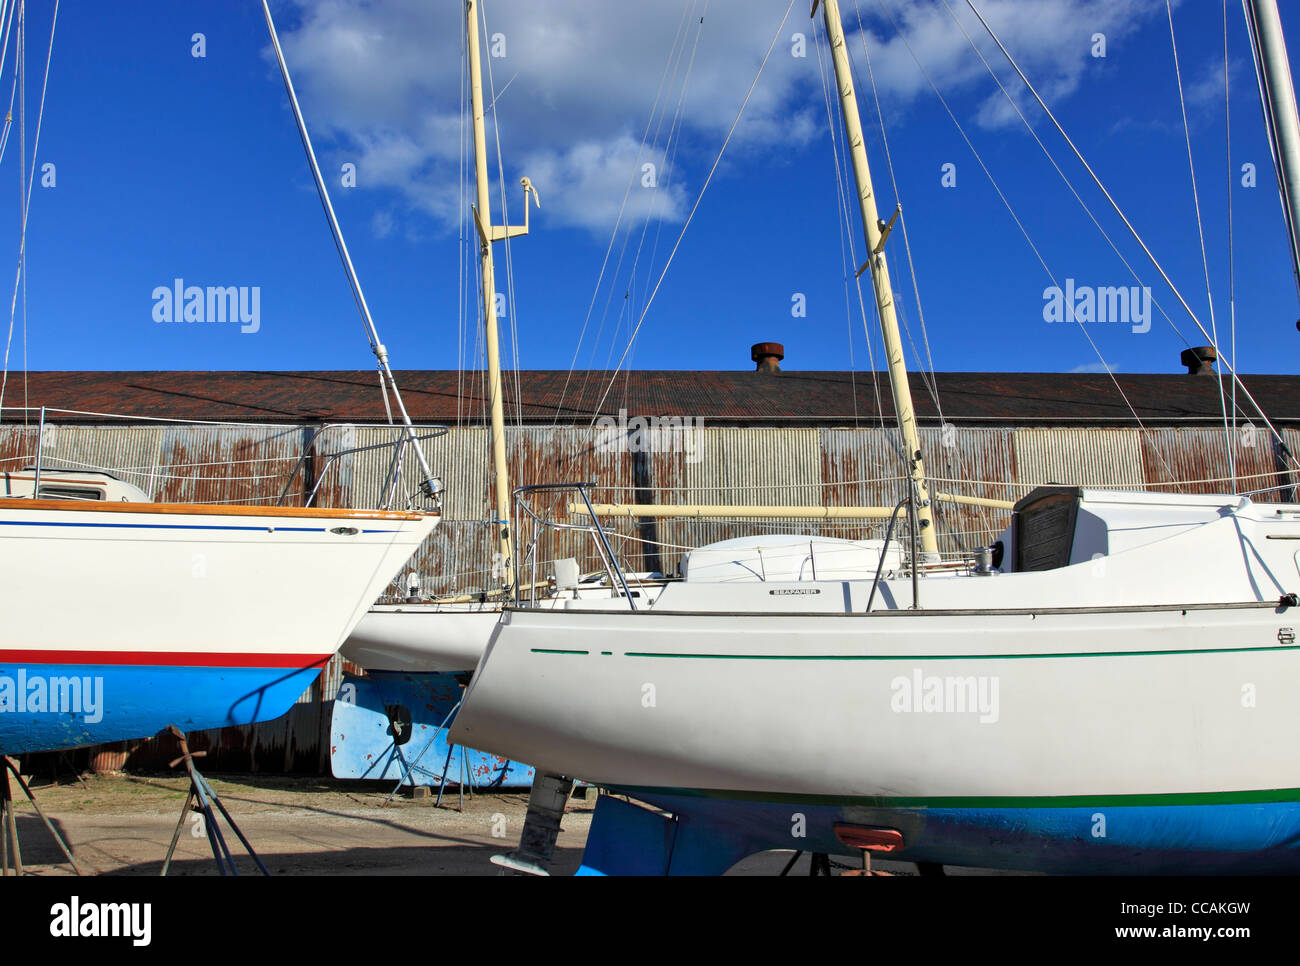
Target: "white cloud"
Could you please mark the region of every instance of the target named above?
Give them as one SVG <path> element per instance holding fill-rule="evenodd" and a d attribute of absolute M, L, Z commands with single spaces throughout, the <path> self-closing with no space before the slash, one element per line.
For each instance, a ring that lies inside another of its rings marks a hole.
<path fill-rule="evenodd" d="M 971 47 L 972 41 L 1029 118 L 1030 96 L 964 0 L 936 0 L 932 3 L 888 4 L 894 18 L 878 17 L 864 22 L 878 87 L 892 98 L 906 102 L 930 91 L 931 79 L 946 97 L 967 88 L 989 89 L 976 114 L 977 123 L 990 129 L 1020 123 L 1019 118 Z M 1166 8 L 1161 0 L 983 0 L 977 5 L 983 17 L 1051 106 L 1075 92 L 1090 69 L 1100 69 L 1105 60 L 1093 56 L 1094 36 L 1104 35 L 1107 55 L 1142 23 Z"/>
<path fill-rule="evenodd" d="M 1100 362 L 1079 365 L 1069 370 L 1070 373 L 1115 373 L 1120 371 L 1120 367 Z"/>
<path fill-rule="evenodd" d="M 535 182 L 548 186 L 543 203 L 556 209 L 561 222 L 600 231 L 606 230 L 615 223 L 622 207 L 625 225 L 656 217 L 676 223 L 685 217 L 690 204 L 682 185 L 671 180 L 673 172 L 662 153 L 651 155 L 642 149 L 640 142 L 629 136 L 622 136 L 608 142 L 588 141 L 574 145 L 563 151 L 538 149 L 527 156 L 523 165 Z"/>
<path fill-rule="evenodd" d="M 519 176 L 528 174 L 541 194 L 547 218 L 602 234 L 610 229 L 628 189 L 628 214 L 679 222 L 686 214 L 787 7 L 781 0 L 682 0 L 597 6 L 552 0 L 485 0 L 488 31 L 482 42 L 496 104 L 511 221 L 519 219 Z M 357 188 L 394 190 L 408 210 L 450 227 L 461 213 L 461 159 L 467 145 L 462 127 L 463 5 L 410 0 L 294 0 L 299 22 L 281 37 L 311 130 L 331 161 L 357 163 Z M 984 0 L 980 8 L 1043 91 L 1057 101 L 1077 88 L 1090 63 L 1090 37 L 1104 31 L 1112 47 L 1161 4 L 1158 0 L 1035 0 L 1031 17 L 1019 0 Z M 729 150 L 729 161 L 774 153 L 825 135 L 826 115 L 817 70 L 817 44 L 804 0 L 797 0 Z M 911 46 L 946 95 L 975 94 L 978 123 L 996 127 L 1015 120 L 985 72 L 940 0 L 886 1 Z M 889 109 L 900 110 L 930 90 L 906 47 L 875 3 L 863 2 L 862 16 L 877 82 Z M 993 65 L 1005 69 L 962 0 L 947 0 Z M 844 17 L 860 78 L 866 77 L 855 3 L 844 2 Z M 669 176 L 653 194 L 640 190 L 639 167 L 649 161 Z M 488 149 L 495 169 L 495 116 L 489 111 Z M 796 33 L 806 35 L 806 57 L 793 56 Z M 378 220 L 376 230 L 393 231 L 394 222 Z M 494 42 L 505 56 L 486 56 Z M 651 147 L 639 148 L 648 127 Z"/>

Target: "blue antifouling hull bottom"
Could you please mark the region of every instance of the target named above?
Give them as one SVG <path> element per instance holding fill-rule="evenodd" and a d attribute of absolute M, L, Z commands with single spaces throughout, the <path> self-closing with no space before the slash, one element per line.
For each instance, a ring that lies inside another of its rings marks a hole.
<path fill-rule="evenodd" d="M 845 855 L 856 854 L 836 838 L 836 823 L 896 829 L 903 834 L 905 849 L 881 858 L 964 866 L 1069 874 L 1135 875 L 1294 874 L 1300 871 L 1300 801 L 1184 805 L 958 808 L 882 808 L 852 805 L 819 805 L 739 800 L 644 789 L 621 790 L 672 814 L 666 818 L 641 807 L 604 796 L 598 802 L 584 855 L 582 874 L 720 874 L 745 857 L 766 850 L 787 849 Z"/>
<path fill-rule="evenodd" d="M 240 666 L 236 667 L 9 663 L 0 665 L 0 753 L 11 754 L 68 749 L 104 743 L 151 737 L 172 724 L 186 732 L 267 721 L 285 713 L 321 673 L 319 664 L 305 668 Z"/>
<path fill-rule="evenodd" d="M 332 775 L 340 779 L 386 780 L 414 785 L 469 784 L 481 788 L 526 788 L 532 785 L 534 768 L 504 758 L 448 744 L 447 731 L 463 690 L 455 673 L 368 672 L 365 678 L 346 676 L 334 705 L 331 726 L 330 758 Z"/>

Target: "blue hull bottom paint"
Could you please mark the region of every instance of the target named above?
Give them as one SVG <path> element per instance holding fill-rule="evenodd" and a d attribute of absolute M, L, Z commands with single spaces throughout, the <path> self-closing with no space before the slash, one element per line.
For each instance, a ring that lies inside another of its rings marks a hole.
<path fill-rule="evenodd" d="M 0 755 L 68 749 L 103 743 L 151 737 L 172 723 L 185 732 L 266 721 L 284 714 L 320 674 L 320 664 L 302 668 L 289 667 L 149 666 L 137 665 L 0 663 Z"/>
<path fill-rule="evenodd" d="M 819 805 L 737 800 L 627 789 L 622 791 L 672 814 L 668 818 L 606 795 L 598 801 L 579 874 L 719 875 L 747 856 L 764 850 L 783 849 L 854 855 L 833 834 L 835 823 L 890 827 L 902 831 L 907 848 L 887 858 L 906 861 L 1069 874 L 1294 874 L 1300 871 L 1300 802 L 1071 807 L 885 808 L 855 805 Z"/>
<path fill-rule="evenodd" d="M 403 781 L 407 785 L 439 786 L 445 772 L 447 785 L 472 782 L 476 788 L 529 788 L 533 782 L 533 767 L 472 749 L 465 749 L 447 742 L 447 730 L 463 690 L 455 673 L 369 672 L 365 678 L 345 676 L 334 705 L 331 723 L 331 772 L 336 779 Z M 392 722 L 398 720 L 401 732 L 395 740 Z"/>

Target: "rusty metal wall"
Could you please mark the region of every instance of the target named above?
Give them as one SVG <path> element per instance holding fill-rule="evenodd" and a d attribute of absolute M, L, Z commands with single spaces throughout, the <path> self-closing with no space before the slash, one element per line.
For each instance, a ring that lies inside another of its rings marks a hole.
<path fill-rule="evenodd" d="M 1043 484 L 1143 487 L 1145 482 L 1140 433 L 1134 429 L 1020 429 L 1015 432 L 1015 455 L 1018 474 L 1017 482 Z"/>
<path fill-rule="evenodd" d="M 692 434 L 611 435 L 593 427 L 511 427 L 506 435 L 513 484 L 594 480 L 593 499 L 603 502 L 686 502 L 807 505 L 892 505 L 906 493 L 904 462 L 894 430 L 885 428 L 699 428 Z M 180 502 L 272 502 L 306 448 L 310 452 L 303 479 L 325 472 L 316 502 L 323 506 L 379 507 L 390 466 L 388 450 L 347 455 L 329 465 L 329 453 L 393 440 L 393 427 L 341 426 L 318 435 L 319 426 L 53 425 L 45 429 L 46 465 L 109 469 L 161 500 Z M 934 490 L 1015 500 L 1036 483 L 1154 487 L 1179 479 L 1211 481 L 1226 476 L 1225 433 L 1212 428 L 1101 429 L 925 426 L 920 434 Z M 483 428 L 457 428 L 425 445 L 429 461 L 445 485 L 443 522 L 407 566 L 421 574 L 424 593 L 463 593 L 492 588 L 496 548 L 488 435 Z M 208 749 L 212 769 L 328 773 L 328 719 L 343 670 L 337 658 L 287 715 L 275 721 L 198 735 L 193 746 Z M 883 535 L 886 521 L 716 520 L 618 520 L 608 521 L 612 544 L 626 569 L 675 571 L 684 549 L 741 535 L 780 532 L 858 538 Z M 1278 453 L 1266 433 L 1242 431 L 1233 439 L 1241 491 L 1265 490 L 1264 500 L 1289 499 Z M 958 554 L 989 542 L 1008 522 L 1006 511 L 939 503 L 936 508 L 942 553 Z M 102 768 L 159 767 L 175 754 L 169 741 L 155 740 L 89 749 L 78 759 Z M 574 532 L 546 544 L 535 563 L 538 577 L 548 576 L 553 558 L 574 555 L 585 572 L 601 568 L 590 535 Z M 0 470 L 29 464 L 34 453 L 35 427 L 0 426 Z M 539 495 L 532 504 L 552 519 L 577 523 L 566 509 L 577 493 Z M 408 456 L 401 468 L 395 506 L 403 506 L 420 484 L 416 462 Z M 525 581 L 535 572 L 524 526 L 516 537 Z M 1230 485 L 1205 482 L 1182 486 L 1184 492 L 1228 491 Z M 1300 454 L 1300 430 L 1285 429 L 1282 434 L 1290 452 Z M 301 503 L 309 484 L 298 481 L 288 502 Z M 390 593 L 403 586 L 398 573 Z"/>
<path fill-rule="evenodd" d="M 140 426 L 117 423 L 96 425 L 46 423 L 42 437 L 41 458 L 44 469 L 102 469 L 141 489 L 157 502 L 200 503 L 274 503 L 300 455 L 309 431 L 303 426 L 201 426 L 192 424 Z M 0 469 L 12 470 L 35 464 L 36 427 L 0 426 Z M 301 497 L 302 483 L 298 480 L 293 496 Z"/>

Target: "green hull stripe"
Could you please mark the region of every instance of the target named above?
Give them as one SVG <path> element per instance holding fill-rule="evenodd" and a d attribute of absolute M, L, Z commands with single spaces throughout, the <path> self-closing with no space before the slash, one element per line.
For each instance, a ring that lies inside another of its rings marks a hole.
<path fill-rule="evenodd" d="M 1235 653 L 1300 650 L 1300 645 L 1269 646 L 1229 648 L 1202 648 L 1142 651 L 1076 652 L 1017 654 L 1013 653 L 993 654 L 968 653 L 964 654 L 880 655 L 832 655 L 824 654 L 802 655 L 645 652 L 624 652 L 626 657 L 682 659 L 735 660 L 841 661 L 915 661 L 938 660 L 1006 660 L 1108 657 L 1159 656 L 1193 654 Z M 569 651 L 560 651 L 552 653 L 578 653 Z"/>
<path fill-rule="evenodd" d="M 834 805 L 886 808 L 1065 808 L 1100 806 L 1126 806 L 1215 805 L 1300 802 L 1300 788 L 1213 792 L 1075 795 L 1069 796 L 884 797 L 798 794 L 715 789 L 680 789 L 617 785 L 618 790 L 635 797 L 639 794 L 811 805 Z"/>
<path fill-rule="evenodd" d="M 554 654 L 583 655 L 587 655 L 591 652 L 587 650 L 573 650 L 557 649 L 533 648 L 529 650 L 533 653 Z"/>

